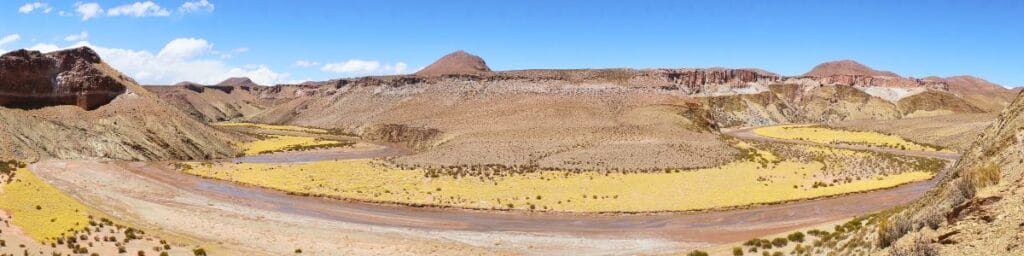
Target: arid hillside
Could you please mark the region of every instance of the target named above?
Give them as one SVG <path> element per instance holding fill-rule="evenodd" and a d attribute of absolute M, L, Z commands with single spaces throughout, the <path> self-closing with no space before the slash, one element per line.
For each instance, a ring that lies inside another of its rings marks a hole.
<path fill-rule="evenodd" d="M 103 62 L 93 50 L 84 47 L 43 54 L 37 51 L 16 51 L 0 56 L 0 120 L 4 125 L 0 127 L 0 158 L 30 161 L 49 158 L 72 159 L 131 159 L 135 160 L 220 158 L 234 155 L 236 150 L 230 143 L 232 135 L 221 132 L 193 119 L 164 103 L 151 93 Z"/>
<path fill-rule="evenodd" d="M 833 126 L 845 129 L 863 131 L 876 131 L 888 134 L 893 134 L 916 142 L 939 146 L 961 152 L 968 150 L 981 134 L 997 117 L 999 113 L 980 113 L 976 114 L 957 114 L 907 118 L 880 122 L 876 121 L 854 120 L 832 123 Z"/>
<path fill-rule="evenodd" d="M 787 77 L 755 69 L 605 69 L 490 71 L 479 57 L 460 51 L 445 56 L 431 67 L 445 67 L 429 74 L 352 78 L 297 85 L 282 85 L 225 92 L 199 86 L 154 89 L 166 100 L 186 112 L 206 121 L 229 120 L 322 127 L 360 135 L 367 139 L 406 144 L 417 153 L 399 158 L 397 162 L 413 165 L 450 166 L 491 164 L 561 168 L 608 169 L 695 168 L 716 165 L 735 159 L 736 150 L 719 139 L 719 128 L 787 123 L 831 123 L 855 120 L 884 120 L 986 112 L 989 107 L 979 107 L 952 92 L 947 81 L 909 78 L 875 70 L 852 61 L 843 61 L 821 64 L 807 76 Z"/>
<path fill-rule="evenodd" d="M 940 78 L 950 85 L 950 92 L 960 96 L 972 104 L 988 111 L 997 112 L 1012 102 L 1016 95 L 1013 91 L 1002 86 L 995 84 L 983 79 L 971 76 L 953 76 L 955 77 Z"/>
<path fill-rule="evenodd" d="M 923 198 L 908 206 L 894 211 L 880 224 L 879 245 L 889 247 L 896 253 L 920 252 L 914 255 L 989 255 L 1024 255 L 1024 232 L 1020 232 L 1024 226 L 1024 197 L 1019 196 L 1024 192 L 1024 97 L 1018 97 L 1009 107 L 1002 111 L 997 120 L 986 129 L 943 181 Z"/>

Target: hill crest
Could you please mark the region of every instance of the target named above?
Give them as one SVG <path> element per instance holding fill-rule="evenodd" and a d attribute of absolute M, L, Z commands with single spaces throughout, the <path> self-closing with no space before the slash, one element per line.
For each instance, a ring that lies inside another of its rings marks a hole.
<path fill-rule="evenodd" d="M 858 62 L 851 60 L 839 60 L 835 61 L 825 62 L 817 65 L 805 74 L 804 76 L 824 77 L 838 75 L 852 75 L 877 76 L 900 77 L 900 76 L 893 72 L 876 70 Z"/>
<path fill-rule="evenodd" d="M 458 74 L 471 74 L 487 73 L 492 72 L 483 59 L 478 56 L 469 53 L 462 50 L 459 50 L 448 54 L 414 74 L 419 75 L 435 75 Z"/>

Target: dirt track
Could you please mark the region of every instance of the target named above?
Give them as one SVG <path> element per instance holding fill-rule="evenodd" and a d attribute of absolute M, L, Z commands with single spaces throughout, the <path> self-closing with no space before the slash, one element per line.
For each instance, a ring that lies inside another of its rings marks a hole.
<path fill-rule="evenodd" d="M 275 254 L 291 252 L 292 247 L 302 246 L 304 252 L 330 254 L 346 248 L 352 254 L 379 254 L 389 252 L 458 254 L 487 252 L 492 253 L 567 254 L 618 254 L 657 253 L 723 244 L 843 219 L 905 203 L 920 196 L 941 177 L 895 188 L 836 197 L 724 211 L 620 216 L 596 215 L 500 213 L 440 209 L 411 208 L 305 197 L 196 177 L 171 170 L 161 163 L 104 163 L 93 161 L 43 161 L 29 167 L 38 175 L 89 205 L 147 227 L 223 245 L 227 250 L 250 248 Z M 853 146 L 835 146 L 846 148 L 871 150 L 897 154 L 937 157 L 953 161 L 958 156 L 939 152 L 917 152 Z M 745 129 L 730 131 L 731 135 L 743 138 L 805 144 L 809 142 L 762 138 Z M 348 156 L 330 155 L 330 159 L 369 157 L 365 154 L 352 154 Z M 383 149 L 375 152 L 394 153 Z"/>

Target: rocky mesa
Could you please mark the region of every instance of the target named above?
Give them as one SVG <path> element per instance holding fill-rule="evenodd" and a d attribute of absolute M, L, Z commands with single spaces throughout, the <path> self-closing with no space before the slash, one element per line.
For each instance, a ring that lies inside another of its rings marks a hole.
<path fill-rule="evenodd" d="M 4 125 L 0 127 L 0 158 L 30 161 L 49 158 L 70 159 L 116 159 L 141 160 L 221 158 L 235 155 L 236 149 L 231 144 L 234 136 L 217 130 L 185 115 L 167 104 L 129 78 L 105 64 L 93 50 L 83 47 L 44 54 L 37 51 L 20 50 L 3 55 L 0 60 L 0 120 Z"/>
<path fill-rule="evenodd" d="M 43 54 L 37 51 L 19 50 L 0 56 L 0 88 L 0 106 L 11 108 L 32 109 L 61 105 L 75 105 L 87 110 L 91 110 L 106 104 L 126 91 L 126 87 L 116 79 L 125 79 L 108 76 L 93 66 L 101 62 L 98 56 L 89 48 L 78 48 L 69 50 Z"/>

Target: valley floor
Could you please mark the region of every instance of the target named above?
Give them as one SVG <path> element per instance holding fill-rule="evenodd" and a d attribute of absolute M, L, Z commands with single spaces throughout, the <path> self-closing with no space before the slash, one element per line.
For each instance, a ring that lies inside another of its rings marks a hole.
<path fill-rule="evenodd" d="M 504 213 L 450 209 L 404 207 L 301 196 L 223 181 L 206 179 L 176 171 L 170 163 L 147 163 L 51 160 L 33 164 L 29 168 L 41 178 L 92 208 L 147 228 L 208 242 L 211 250 L 282 255 L 299 250 L 311 254 L 592 254 L 648 254 L 704 248 L 841 220 L 905 203 L 922 195 L 939 177 L 894 188 L 820 199 L 721 211 L 660 214 L 623 215 Z M 395 153 L 387 150 L 371 149 L 345 154 L 311 153 L 334 160 L 372 157 L 364 152 Z M 956 154 L 932 151 L 918 154 L 955 160 Z M 276 153 L 290 156 L 282 159 L 302 158 L 299 153 Z M 731 134 L 739 138 L 750 134 L 742 130 Z M 903 152 L 897 149 L 870 148 L 890 152 Z M 860 144 L 837 147 L 869 148 Z"/>

